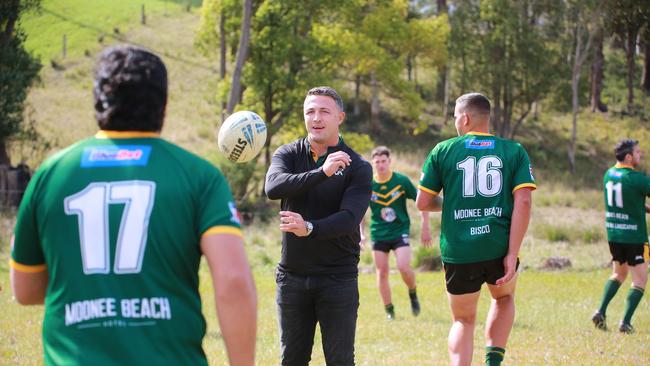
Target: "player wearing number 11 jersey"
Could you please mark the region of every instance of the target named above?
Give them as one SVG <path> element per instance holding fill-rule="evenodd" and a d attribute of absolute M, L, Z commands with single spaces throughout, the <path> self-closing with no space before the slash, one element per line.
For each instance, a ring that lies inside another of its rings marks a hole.
<path fill-rule="evenodd" d="M 238 216 L 227 181 L 210 163 L 160 138 L 167 95 L 167 74 L 163 62 L 150 52 L 135 47 L 114 47 L 104 52 L 98 61 L 94 89 L 96 116 L 101 130 L 95 136 L 76 143 L 43 163 L 30 182 L 18 212 L 12 249 L 11 269 L 12 285 L 16 299 L 22 304 L 44 304 L 43 337 L 44 360 L 46 365 L 208 365 L 201 343 L 207 327 L 201 312 L 198 269 L 203 254 L 211 270 L 221 328 L 231 363 L 238 365 L 254 365 L 256 313 L 255 289 L 245 255 Z"/>
<path fill-rule="evenodd" d="M 471 365 L 476 310 L 482 284 L 486 282 L 493 299 L 486 323 L 486 365 L 499 365 L 503 359 L 507 339 L 514 320 L 514 294 L 519 250 L 529 221 L 532 202 L 531 191 L 536 188 L 528 155 L 520 144 L 489 134 L 490 101 L 479 93 L 469 93 L 457 99 L 455 109 L 455 125 L 459 136 L 442 142 L 435 146 L 424 163 L 416 203 L 419 210 L 436 211 L 442 210 L 442 219 L 440 243 L 453 324 L 449 334 L 448 345 L 452 365 Z M 444 204 L 441 196 L 444 192 Z"/>
<path fill-rule="evenodd" d="M 626 279 L 628 272 L 632 274 L 632 286 L 627 295 L 625 312 L 622 320 L 619 325 L 619 331 L 623 333 L 633 333 L 634 329 L 631 324 L 631 318 L 644 293 L 644 289 L 647 283 L 649 254 L 647 228 L 645 215 L 649 208 L 645 203 L 645 198 L 650 195 L 650 178 L 643 173 L 636 170 L 640 163 L 642 154 L 637 141 L 628 139 L 619 142 L 614 150 L 617 161 L 616 165 L 607 170 L 603 178 L 604 191 L 606 227 L 612 260 L 613 274 L 606 283 L 600 306 L 591 319 L 596 327 L 603 330 L 607 329 L 605 320 L 607 307 L 621 285 Z"/>

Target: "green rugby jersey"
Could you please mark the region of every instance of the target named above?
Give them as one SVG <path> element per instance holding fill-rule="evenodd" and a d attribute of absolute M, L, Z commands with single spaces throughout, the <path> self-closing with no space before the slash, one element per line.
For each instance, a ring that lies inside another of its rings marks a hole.
<path fill-rule="evenodd" d="M 432 149 L 423 166 L 422 176 L 418 188 L 435 195 L 444 190 L 440 241 L 442 260 L 448 263 L 470 263 L 494 259 L 505 256 L 508 249 L 510 225 L 514 201 L 513 192 L 524 187 L 536 188 L 528 155 L 519 143 L 483 133 L 471 132 L 465 135 L 441 142 Z"/>
<path fill-rule="evenodd" d="M 220 172 L 208 162 L 158 137 L 154 133 L 101 131 L 94 137 L 78 142 L 44 162 L 30 182 L 18 212 L 11 264 L 16 270 L 26 272 L 49 271 L 43 326 L 43 344 L 46 365 L 208 365 L 201 343 L 207 327 L 201 312 L 198 271 L 201 257 L 200 240 L 202 236 L 217 233 L 241 234 L 237 212 L 227 182 Z"/>
<path fill-rule="evenodd" d="M 646 221 L 645 198 L 650 195 L 650 178 L 644 174 L 627 165 L 619 163 L 607 170 L 603 179 L 605 208 L 606 206 L 606 226 L 608 237 L 608 241 L 617 243 L 638 244 L 646 243 L 648 239 Z"/>
<path fill-rule="evenodd" d="M 409 235 L 410 221 L 406 205 L 407 198 L 415 201 L 417 194 L 416 189 L 408 177 L 393 171 L 387 180 L 382 182 L 378 181 L 376 175 L 373 179 L 372 186 L 372 192 L 370 204 L 371 213 L 370 230 L 372 241 L 383 241 L 396 239 L 402 237 L 403 234 Z"/>

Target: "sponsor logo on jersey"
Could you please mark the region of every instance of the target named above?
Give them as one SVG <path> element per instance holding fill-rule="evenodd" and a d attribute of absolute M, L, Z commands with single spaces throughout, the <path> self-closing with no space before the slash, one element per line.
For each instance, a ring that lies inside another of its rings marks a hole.
<path fill-rule="evenodd" d="M 81 160 L 81 168 L 107 167 L 132 166 L 146 166 L 151 152 L 151 146 L 145 145 L 115 145 L 113 146 L 98 146 L 86 147 L 83 152 Z"/>
<path fill-rule="evenodd" d="M 533 173 L 533 169 L 532 164 L 529 164 L 529 170 L 530 176 L 532 180 L 535 180 Z"/>
<path fill-rule="evenodd" d="M 388 222 L 392 222 L 396 219 L 396 215 L 395 211 L 391 208 L 390 207 L 386 207 L 381 209 L 381 216 L 384 221 Z"/>
<path fill-rule="evenodd" d="M 609 175 L 611 177 L 618 178 L 622 177 L 623 173 L 622 171 L 614 170 L 610 170 Z"/>
<path fill-rule="evenodd" d="M 231 214 L 231 222 L 241 225 L 241 219 L 240 214 L 236 207 L 235 203 L 231 201 L 232 202 L 228 202 L 228 204 Z"/>
<path fill-rule="evenodd" d="M 468 149 L 475 149 L 479 150 L 488 149 L 494 149 L 495 145 L 495 140 L 466 140 L 465 143 L 465 147 Z"/>

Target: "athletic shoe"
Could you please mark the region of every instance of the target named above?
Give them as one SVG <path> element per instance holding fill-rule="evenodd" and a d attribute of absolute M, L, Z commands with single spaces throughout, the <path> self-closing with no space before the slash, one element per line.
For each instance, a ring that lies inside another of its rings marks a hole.
<path fill-rule="evenodd" d="M 412 313 L 414 316 L 418 316 L 420 313 L 420 306 L 419 302 L 417 298 L 411 298 L 411 307 Z"/>
<path fill-rule="evenodd" d="M 619 332 L 626 334 L 632 334 L 636 332 L 631 324 L 629 324 L 621 322 L 619 326 Z"/>
<path fill-rule="evenodd" d="M 387 320 L 395 320 L 395 315 L 394 308 L 392 307 L 388 309 L 387 307 L 386 312 L 386 316 Z"/>
<path fill-rule="evenodd" d="M 606 321 L 606 317 L 599 312 L 597 311 L 593 314 L 592 319 L 592 321 L 597 329 L 599 329 L 605 331 L 607 330 Z"/>

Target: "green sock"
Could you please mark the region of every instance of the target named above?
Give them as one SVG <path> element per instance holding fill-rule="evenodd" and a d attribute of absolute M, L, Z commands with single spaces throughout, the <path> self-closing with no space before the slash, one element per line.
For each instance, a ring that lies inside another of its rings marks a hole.
<path fill-rule="evenodd" d="M 394 314 L 394 307 L 392 303 L 385 305 L 385 309 L 386 313 L 393 314 Z"/>
<path fill-rule="evenodd" d="M 621 283 L 613 279 L 609 279 L 605 285 L 603 296 L 601 300 L 601 304 L 598 311 L 604 316 L 605 316 L 608 304 L 616 294 L 618 290 L 621 285 Z"/>
<path fill-rule="evenodd" d="M 628 295 L 626 301 L 626 306 L 623 321 L 623 323 L 627 324 L 631 324 L 631 319 L 644 293 L 644 289 L 633 287 L 628 291 Z"/>
<path fill-rule="evenodd" d="M 492 346 L 486 346 L 486 351 L 485 366 L 500 366 L 504 358 L 505 353 L 505 349 L 503 348 Z"/>

